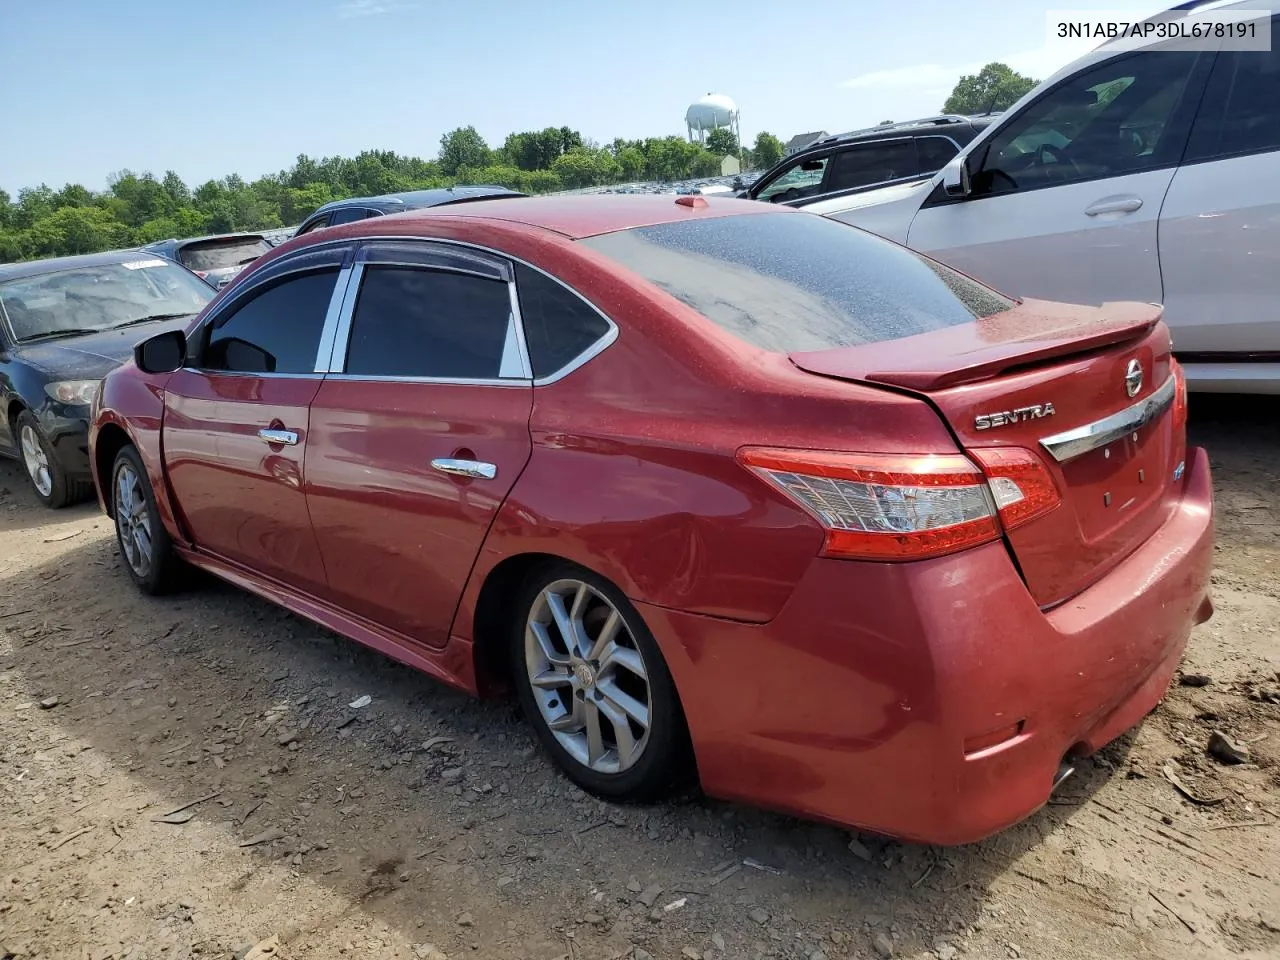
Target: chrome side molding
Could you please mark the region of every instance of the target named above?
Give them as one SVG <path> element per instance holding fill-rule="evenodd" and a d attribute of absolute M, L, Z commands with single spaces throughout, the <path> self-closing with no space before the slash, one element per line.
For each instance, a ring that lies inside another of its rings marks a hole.
<path fill-rule="evenodd" d="M 1155 420 L 1171 406 L 1176 392 L 1175 377 L 1171 375 L 1164 384 L 1143 400 L 1123 410 L 1087 425 L 1043 438 L 1039 442 L 1057 462 L 1064 462 L 1096 449 L 1103 447 L 1137 430 Z"/>

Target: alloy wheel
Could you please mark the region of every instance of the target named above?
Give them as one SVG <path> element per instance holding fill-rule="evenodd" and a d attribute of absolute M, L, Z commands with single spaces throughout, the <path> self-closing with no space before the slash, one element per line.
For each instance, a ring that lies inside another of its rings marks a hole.
<path fill-rule="evenodd" d="M 40 496 L 47 498 L 51 496 L 53 488 L 53 480 L 49 462 L 43 446 L 34 429 L 28 424 L 24 424 L 21 429 L 20 444 L 24 465 L 33 484 Z"/>
<path fill-rule="evenodd" d="M 146 578 L 151 570 L 153 547 L 150 514 L 140 478 L 132 465 L 126 462 L 118 467 L 115 478 L 114 491 L 114 509 L 121 548 L 127 562 L 136 576 Z"/>
<path fill-rule="evenodd" d="M 541 716 L 561 746 L 582 765 L 597 773 L 618 774 L 633 766 L 642 756 L 649 740 L 653 699 L 643 656 L 623 616 L 610 600 L 589 584 L 575 579 L 560 579 L 539 591 L 526 621 L 524 651 L 529 683 Z"/>

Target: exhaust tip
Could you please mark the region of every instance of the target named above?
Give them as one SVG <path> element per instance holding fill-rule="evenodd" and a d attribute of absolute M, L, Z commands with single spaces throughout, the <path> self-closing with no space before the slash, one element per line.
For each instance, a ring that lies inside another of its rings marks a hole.
<path fill-rule="evenodd" d="M 1051 790 L 1055 790 L 1065 781 L 1077 771 L 1073 764 L 1064 761 L 1060 765 L 1054 777 Z"/>

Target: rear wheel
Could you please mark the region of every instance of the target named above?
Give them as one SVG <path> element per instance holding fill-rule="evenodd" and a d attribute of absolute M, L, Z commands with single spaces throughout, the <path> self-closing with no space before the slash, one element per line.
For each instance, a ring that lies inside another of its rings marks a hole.
<path fill-rule="evenodd" d="M 136 448 L 126 445 L 118 453 L 112 470 L 111 499 L 118 544 L 125 567 L 136 584 L 146 593 L 155 595 L 167 592 L 177 586 L 182 562 L 174 555 L 170 538 L 159 517 L 151 484 Z"/>
<path fill-rule="evenodd" d="M 37 497 L 45 506 L 56 509 L 81 501 L 87 497 L 91 489 L 90 482 L 83 480 L 72 480 L 67 477 L 66 472 L 32 414 L 25 409 L 17 416 L 15 424 L 20 456 L 31 486 Z"/>
<path fill-rule="evenodd" d="M 516 609 L 520 612 L 511 637 L 512 670 L 522 707 L 544 745 L 573 781 L 594 793 L 614 799 L 646 801 L 662 794 L 682 780 L 689 768 L 688 734 L 674 684 L 660 651 L 639 614 L 613 585 L 579 566 L 563 563 L 545 566 L 527 580 Z"/>

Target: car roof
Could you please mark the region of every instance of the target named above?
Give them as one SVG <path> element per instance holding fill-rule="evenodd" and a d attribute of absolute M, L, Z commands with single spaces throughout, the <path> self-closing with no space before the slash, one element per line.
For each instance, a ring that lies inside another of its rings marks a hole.
<path fill-rule="evenodd" d="M 831 136 L 810 144 L 803 152 L 842 143 L 932 134 L 945 135 L 948 129 L 967 126 L 975 130 L 981 129 L 993 122 L 1000 114 L 993 113 L 979 116 L 945 115 L 861 129 Z"/>
<path fill-rule="evenodd" d="M 376 207 L 387 212 L 395 210 L 412 210 L 483 198 L 514 198 L 526 195 L 498 185 L 461 185 L 453 187 L 429 189 L 364 197 L 353 197 L 326 203 L 313 212 L 312 216 L 323 213 L 355 206 Z"/>
<path fill-rule="evenodd" d="M 196 243 L 219 240 L 228 240 L 241 238 L 252 239 L 266 239 L 261 232 L 246 231 L 223 233 L 184 238 L 168 238 L 164 240 L 156 241 L 143 245 L 140 249 L 154 249 L 169 244 L 175 244 L 179 247 Z"/>
<path fill-rule="evenodd" d="M 119 264 L 138 260 L 143 251 L 136 248 L 101 253 L 53 258 L 13 263 L 0 264 L 0 282 L 31 277 L 79 268 Z"/>
<path fill-rule="evenodd" d="M 628 195 L 608 194 L 530 197 L 479 201 L 439 211 L 424 210 L 397 215 L 396 219 L 407 226 L 418 219 L 426 225 L 443 217 L 493 220 L 550 230 L 574 240 L 633 228 L 692 220 L 751 214 L 762 215 L 801 215 L 793 209 L 724 197 L 703 198 L 670 194 Z M 373 220 L 358 221 L 373 231 Z"/>

